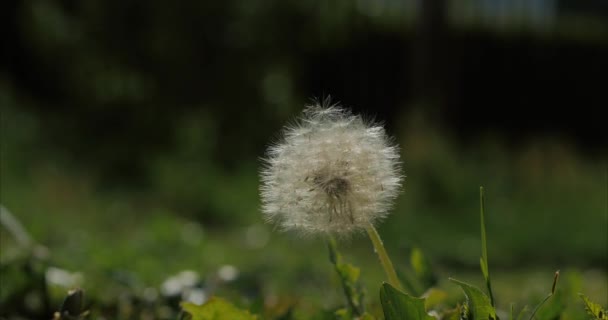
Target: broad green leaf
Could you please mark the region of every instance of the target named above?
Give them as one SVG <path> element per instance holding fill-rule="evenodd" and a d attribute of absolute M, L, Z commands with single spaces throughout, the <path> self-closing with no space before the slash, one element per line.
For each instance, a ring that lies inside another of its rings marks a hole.
<path fill-rule="evenodd" d="M 424 306 L 424 299 L 416 298 L 408 295 L 400 291 L 387 283 L 383 283 L 380 293 L 380 297 L 385 319 L 390 320 L 406 319 L 411 320 L 434 320 L 434 318 L 428 315 Z"/>
<path fill-rule="evenodd" d="M 183 310 L 191 315 L 193 320 L 255 320 L 259 318 L 255 315 L 251 315 L 248 311 L 239 309 L 224 299 L 214 297 L 204 304 L 202 306 L 187 302 L 182 302 L 181 306 Z"/>
<path fill-rule="evenodd" d="M 585 305 L 585 308 L 589 314 L 593 316 L 595 320 L 608 320 L 608 315 L 605 309 L 602 308 L 602 306 L 590 300 L 584 295 L 579 293 L 579 295 L 583 301 Z"/>
<path fill-rule="evenodd" d="M 471 315 L 471 320 L 490 320 L 497 319 L 496 312 L 494 308 L 491 303 L 490 299 L 480 289 L 476 287 L 460 281 L 450 278 L 450 282 L 451 281 L 459 285 L 463 290 L 468 302 L 469 306 L 469 311 Z"/>

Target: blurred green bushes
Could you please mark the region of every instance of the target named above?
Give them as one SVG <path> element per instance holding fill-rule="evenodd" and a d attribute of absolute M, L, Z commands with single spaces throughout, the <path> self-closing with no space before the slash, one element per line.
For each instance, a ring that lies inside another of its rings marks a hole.
<path fill-rule="evenodd" d="M 465 145 L 457 144 L 413 114 L 399 120 L 404 129 L 396 133 L 403 154 L 405 186 L 394 211 L 380 228 L 389 245 L 401 250 L 416 245 L 446 263 L 460 265 L 474 263 L 477 252 L 474 240 L 478 233 L 473 212 L 477 211 L 476 190 L 479 185 L 486 186 L 488 202 L 492 214 L 488 227 L 494 235 L 489 241 L 497 254 L 491 261 L 506 267 L 526 266 L 542 264 L 565 264 L 586 267 L 602 267 L 607 261 L 605 198 L 605 170 L 602 158 L 584 158 L 573 145 L 551 138 L 526 141 L 520 146 L 506 147 L 499 138 L 488 137 L 475 144 Z M 66 154 L 45 146 L 35 118 L 17 109 L 5 108 L 2 161 L 2 202 L 17 214 L 40 242 L 45 243 L 56 241 L 60 248 L 68 227 L 85 230 L 100 223 L 114 231 L 129 230 L 154 212 L 164 215 L 173 215 L 201 223 L 205 228 L 234 230 L 255 223 L 263 223 L 259 213 L 258 180 L 259 160 L 251 156 L 241 158 L 232 167 L 213 160 L 209 137 L 218 134 L 211 126 L 188 118 L 180 125 L 171 149 L 155 156 L 150 153 L 142 163 L 142 178 L 136 186 L 106 183 L 92 164 L 78 164 Z M 22 119 L 18 122 L 8 123 L 5 119 Z"/>

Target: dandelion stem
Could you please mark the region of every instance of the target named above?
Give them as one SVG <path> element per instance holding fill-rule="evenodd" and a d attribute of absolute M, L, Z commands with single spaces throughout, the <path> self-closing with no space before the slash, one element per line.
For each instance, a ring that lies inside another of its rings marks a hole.
<path fill-rule="evenodd" d="M 382 241 L 377 231 L 373 225 L 369 221 L 366 226 L 366 230 L 382 265 L 386 273 L 388 279 L 388 283 L 394 287 L 398 289 L 403 291 L 403 288 L 398 278 L 392 263 L 385 249 Z"/>

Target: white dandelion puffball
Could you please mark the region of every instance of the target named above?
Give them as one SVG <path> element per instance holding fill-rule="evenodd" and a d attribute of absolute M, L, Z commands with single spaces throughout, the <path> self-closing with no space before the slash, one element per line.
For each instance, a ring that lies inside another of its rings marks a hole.
<path fill-rule="evenodd" d="M 400 189 L 402 177 L 400 173 L 399 153 L 398 148 L 386 134 L 383 126 L 370 122 L 364 121 L 360 116 L 351 114 L 348 110 L 335 106 L 324 107 L 316 105 L 306 108 L 301 119 L 294 125 L 284 129 L 283 136 L 278 143 L 269 147 L 261 174 L 262 183 L 261 187 L 262 209 L 266 219 L 283 230 L 294 230 L 305 234 L 326 233 L 346 235 L 363 230 L 370 224 L 374 224 L 385 217 Z"/>

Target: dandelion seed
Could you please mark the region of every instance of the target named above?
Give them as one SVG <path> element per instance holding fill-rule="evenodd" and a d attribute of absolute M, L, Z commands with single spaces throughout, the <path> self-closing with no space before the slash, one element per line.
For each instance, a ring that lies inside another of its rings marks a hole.
<path fill-rule="evenodd" d="M 261 189 L 262 209 L 267 220 L 277 225 L 282 230 L 294 230 L 304 234 L 323 233 L 344 236 L 361 231 L 385 218 L 400 188 L 402 178 L 400 171 L 398 148 L 386 134 L 384 128 L 376 123 L 365 121 L 360 117 L 336 105 L 328 106 L 314 105 L 306 108 L 301 119 L 291 126 L 284 129 L 282 139 L 268 149 L 261 175 L 262 184 Z"/>

